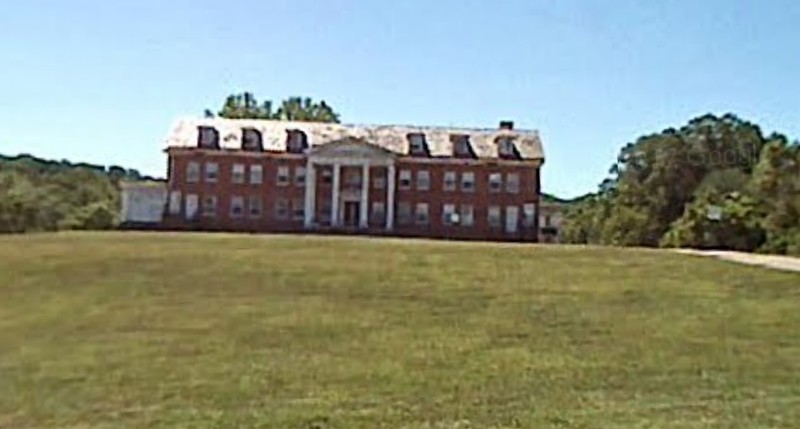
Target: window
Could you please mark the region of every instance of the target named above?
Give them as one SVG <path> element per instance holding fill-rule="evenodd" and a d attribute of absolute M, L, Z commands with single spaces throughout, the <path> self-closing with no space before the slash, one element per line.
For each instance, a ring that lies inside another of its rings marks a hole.
<path fill-rule="evenodd" d="M 498 142 L 498 149 L 500 157 L 505 158 L 516 157 L 516 149 L 514 143 L 513 138 L 509 137 L 503 137 Z"/>
<path fill-rule="evenodd" d="M 252 128 L 243 128 L 242 131 L 241 144 L 241 148 L 246 151 L 260 152 L 263 151 L 263 147 L 262 138 L 261 132 L 256 129 Z"/>
<path fill-rule="evenodd" d="M 308 146 L 307 136 L 303 131 L 299 130 L 287 130 L 287 151 L 291 153 L 302 153 Z"/>
<path fill-rule="evenodd" d="M 544 227 L 550 227 L 551 225 L 551 216 L 549 215 L 545 215 L 544 218 Z"/>
<path fill-rule="evenodd" d="M 447 171 L 444 173 L 443 186 L 443 191 L 456 191 L 456 172 L 452 171 Z"/>
<path fill-rule="evenodd" d="M 200 175 L 200 163 L 193 161 L 187 162 L 186 173 L 186 183 L 195 183 L 199 181 Z"/>
<path fill-rule="evenodd" d="M 359 170 L 352 168 L 346 169 L 345 180 L 345 184 L 348 186 L 359 186 L 361 183 L 361 174 Z"/>
<path fill-rule="evenodd" d="M 398 224 L 403 225 L 408 225 L 411 221 L 411 207 L 410 203 L 406 202 L 398 202 L 397 206 L 397 210 Z"/>
<path fill-rule="evenodd" d="M 321 209 L 318 213 L 319 222 L 322 224 L 330 224 L 331 218 L 331 210 L 332 210 L 330 202 L 326 198 L 326 202 L 322 205 Z"/>
<path fill-rule="evenodd" d="M 489 173 L 489 188 L 490 192 L 495 193 L 502 191 L 502 173 Z"/>
<path fill-rule="evenodd" d="M 325 184 L 331 184 L 332 182 L 332 171 L 331 167 L 322 167 L 321 169 L 322 183 Z"/>
<path fill-rule="evenodd" d="M 461 225 L 466 226 L 472 226 L 474 223 L 474 206 L 467 204 L 462 204 L 461 207 L 461 214 L 460 219 Z"/>
<path fill-rule="evenodd" d="M 399 184 L 398 189 L 403 190 L 409 190 L 411 187 L 411 170 L 400 170 L 399 175 Z"/>
<path fill-rule="evenodd" d="M 520 178 L 518 173 L 508 173 L 506 176 L 506 192 L 515 194 L 519 192 Z"/>
<path fill-rule="evenodd" d="M 474 172 L 463 172 L 462 175 L 461 187 L 463 192 L 475 192 L 475 177 Z"/>
<path fill-rule="evenodd" d="M 250 165 L 250 183 L 253 184 L 258 185 L 263 183 L 263 165 Z"/>
<path fill-rule="evenodd" d="M 203 216 L 208 217 L 215 217 L 217 209 L 217 200 L 216 196 L 212 195 L 205 195 L 202 201 L 202 212 Z"/>
<path fill-rule="evenodd" d="M 232 182 L 235 184 L 243 184 L 245 179 L 245 164 L 232 164 Z"/>
<path fill-rule="evenodd" d="M 278 166 L 277 171 L 277 186 L 285 186 L 289 185 L 290 181 L 289 174 L 289 166 Z"/>
<path fill-rule="evenodd" d="M 459 217 L 457 213 L 454 204 L 444 204 L 442 211 L 442 225 L 451 225 L 459 223 Z"/>
<path fill-rule="evenodd" d="M 292 220 L 304 220 L 305 210 L 304 200 L 300 198 L 295 198 L 297 199 L 292 200 Z"/>
<path fill-rule="evenodd" d="M 408 135 L 409 147 L 409 154 L 413 156 L 428 156 L 428 151 L 427 144 L 425 139 L 425 135 L 421 133 L 413 133 Z"/>
<path fill-rule="evenodd" d="M 306 168 L 303 166 L 299 166 L 295 167 L 294 172 L 295 186 L 297 186 L 301 187 L 305 185 L 306 175 Z"/>
<path fill-rule="evenodd" d="M 262 199 L 257 196 L 250 196 L 248 199 L 248 204 L 249 214 L 250 218 L 261 218 L 263 209 Z"/>
<path fill-rule="evenodd" d="M 415 223 L 418 225 L 427 225 L 429 222 L 429 207 L 428 203 L 417 203 L 415 211 Z"/>
<path fill-rule="evenodd" d="M 421 170 L 417 172 L 417 190 L 422 191 L 426 191 L 430 189 L 430 174 L 428 170 Z"/>
<path fill-rule="evenodd" d="M 501 208 L 498 206 L 489 206 L 488 211 L 488 222 L 490 227 L 496 228 L 502 226 L 501 217 Z"/>
<path fill-rule="evenodd" d="M 210 183 L 215 183 L 218 181 L 219 171 L 219 167 L 218 163 L 214 162 L 205 162 L 205 182 Z"/>
<path fill-rule="evenodd" d="M 523 226 L 528 227 L 534 227 L 535 224 L 536 214 L 535 204 L 529 203 L 523 205 Z"/>
<path fill-rule="evenodd" d="M 468 135 L 451 135 L 450 139 L 452 146 L 452 156 L 459 158 L 474 158 L 472 151 Z"/>
<path fill-rule="evenodd" d="M 277 219 L 284 220 L 288 219 L 289 215 L 289 203 L 287 199 L 283 198 L 276 199 L 275 208 L 275 215 Z"/>
<path fill-rule="evenodd" d="M 372 207 L 370 219 L 371 219 L 372 223 L 377 224 L 382 224 L 385 220 L 385 202 L 373 202 Z"/>
<path fill-rule="evenodd" d="M 235 218 L 241 218 L 244 214 L 244 198 L 241 196 L 232 196 L 231 198 L 230 213 L 230 217 Z"/>
<path fill-rule="evenodd" d="M 198 211 L 198 194 L 186 194 L 185 202 L 185 211 L 184 215 L 186 219 L 191 220 L 195 219 L 197 215 Z"/>
<path fill-rule="evenodd" d="M 386 178 L 384 175 L 376 175 L 372 177 L 373 190 L 374 189 L 383 189 L 385 188 Z"/>
<path fill-rule="evenodd" d="M 198 140 L 197 144 L 199 148 L 208 149 L 219 149 L 219 132 L 213 127 L 204 126 L 200 126 L 198 129 Z"/>
<path fill-rule="evenodd" d="M 171 191 L 170 195 L 169 204 L 169 214 L 174 215 L 180 214 L 181 208 L 181 191 Z"/>

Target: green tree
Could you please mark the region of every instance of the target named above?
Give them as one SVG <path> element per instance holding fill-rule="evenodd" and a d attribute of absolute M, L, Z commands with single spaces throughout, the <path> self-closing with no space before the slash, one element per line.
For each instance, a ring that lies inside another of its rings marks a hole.
<path fill-rule="evenodd" d="M 219 117 L 231 119 L 273 119 L 299 121 L 339 123 L 339 115 L 324 101 L 317 102 L 308 97 L 291 97 L 282 101 L 277 109 L 273 109 L 273 102 L 269 100 L 260 103 L 252 93 L 248 92 L 229 95 L 221 108 L 216 114 L 207 108 L 203 114 L 207 117 Z"/>

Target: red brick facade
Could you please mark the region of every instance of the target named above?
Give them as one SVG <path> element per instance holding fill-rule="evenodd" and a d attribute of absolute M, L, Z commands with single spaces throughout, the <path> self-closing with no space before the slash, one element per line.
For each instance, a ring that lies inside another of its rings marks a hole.
<path fill-rule="evenodd" d="M 465 159 L 398 156 L 394 165 L 395 173 L 394 222 L 390 230 L 386 229 L 387 197 L 387 166 L 369 167 L 368 211 L 369 228 L 359 228 L 360 202 L 346 201 L 340 207 L 340 224 L 334 228 L 330 226 L 333 174 L 330 166 L 315 166 L 314 230 L 415 236 L 524 241 L 537 241 L 540 160 Z M 190 148 L 169 148 L 168 203 L 164 223 L 167 227 L 181 229 L 268 232 L 304 231 L 308 229 L 304 222 L 305 183 L 303 177 L 308 177 L 306 155 L 281 152 L 255 152 Z M 343 165 L 340 174 L 340 194 L 361 193 L 361 167 Z M 448 224 L 442 211 L 451 207 L 459 216 L 456 225 Z M 490 177 L 500 177 L 499 187 L 490 184 Z M 469 186 L 469 174 L 474 175 L 474 185 Z M 421 211 L 427 204 L 427 216 Z M 196 214 L 189 213 L 195 206 L 196 201 Z M 259 182 L 258 165 L 262 172 Z"/>

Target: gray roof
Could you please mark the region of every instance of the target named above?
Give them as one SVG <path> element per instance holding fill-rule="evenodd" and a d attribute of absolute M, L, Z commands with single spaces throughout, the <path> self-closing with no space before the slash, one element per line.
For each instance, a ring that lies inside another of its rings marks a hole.
<path fill-rule="evenodd" d="M 432 126 L 394 125 L 360 125 L 268 120 L 249 120 L 214 118 L 181 118 L 175 123 L 166 140 L 166 147 L 197 147 L 198 126 L 215 127 L 220 134 L 220 146 L 224 149 L 238 149 L 242 146 L 240 141 L 243 128 L 253 128 L 259 130 L 262 135 L 264 149 L 271 151 L 285 151 L 287 130 L 301 130 L 306 134 L 310 148 L 349 137 L 362 139 L 372 144 L 399 154 L 408 154 L 408 134 L 424 133 L 431 156 L 452 157 L 452 146 L 451 135 L 468 135 L 474 153 L 480 158 L 497 158 L 498 154 L 496 141 L 498 137 L 513 137 L 518 154 L 524 159 L 544 160 L 544 153 L 538 131 L 532 130 L 520 130 L 436 127 Z"/>

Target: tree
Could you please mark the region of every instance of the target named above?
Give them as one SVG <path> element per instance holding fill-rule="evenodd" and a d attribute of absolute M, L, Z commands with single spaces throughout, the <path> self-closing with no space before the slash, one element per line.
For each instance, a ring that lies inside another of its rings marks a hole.
<path fill-rule="evenodd" d="M 228 95 L 221 109 L 215 114 L 209 109 L 205 109 L 204 116 L 212 118 L 217 116 L 230 119 L 273 119 L 299 121 L 320 122 L 339 123 L 339 115 L 324 101 L 316 102 L 307 97 L 291 97 L 281 102 L 280 106 L 277 110 L 273 110 L 273 103 L 269 100 L 259 103 L 256 97 L 250 92 Z"/>
<path fill-rule="evenodd" d="M 692 119 L 679 129 L 669 128 L 657 133 L 643 136 L 623 147 L 607 178 L 602 183 L 596 197 L 582 201 L 569 210 L 565 218 L 565 239 L 571 241 L 619 245 L 656 246 L 661 245 L 705 245 L 712 242 L 719 246 L 750 250 L 760 247 L 764 241 L 764 224 L 771 225 L 766 231 L 774 230 L 776 235 L 784 238 L 793 234 L 790 225 L 797 225 L 800 209 L 792 201 L 800 201 L 800 186 L 796 186 L 798 175 L 796 157 L 789 149 L 772 146 L 774 161 L 764 164 L 765 151 L 773 137 L 765 138 L 759 127 L 732 114 L 720 116 L 706 115 Z M 707 222 L 701 214 L 712 204 L 721 204 L 731 224 Z M 791 244 L 784 242 L 776 247 L 786 252 Z M 753 177 L 760 177 L 758 186 L 750 185 Z M 726 196 L 737 195 L 733 200 L 719 200 Z M 767 215 L 766 207 L 772 207 L 773 214 Z M 766 223 L 762 222 L 764 215 L 769 218 Z"/>

